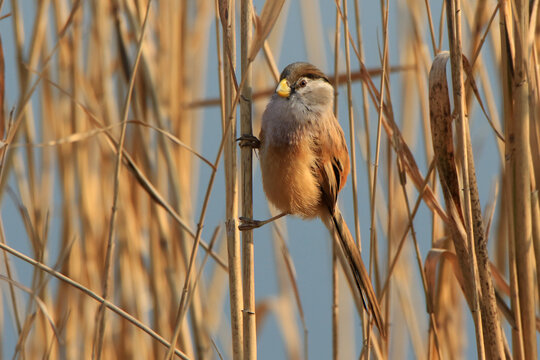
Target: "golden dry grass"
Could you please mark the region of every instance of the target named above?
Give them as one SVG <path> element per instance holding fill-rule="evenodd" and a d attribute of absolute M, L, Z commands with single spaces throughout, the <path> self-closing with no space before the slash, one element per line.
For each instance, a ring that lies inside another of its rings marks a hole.
<path fill-rule="evenodd" d="M 331 316 L 333 359 L 402 357 L 401 349 L 410 343 L 414 358 L 451 359 L 462 357 L 468 335 L 467 318 L 473 318 L 477 358 L 537 359 L 540 240 L 540 205 L 537 197 L 540 172 L 540 1 L 447 0 L 445 4 L 407 0 L 369 4 L 352 1 L 300 1 L 300 14 L 291 13 L 288 1 L 260 1 L 254 9 L 251 0 L 159 1 L 144 0 L 36 1 L 31 14 L 24 12 L 29 3 L 0 0 L 0 22 L 11 30 L 0 33 L 0 187 L 4 212 L 0 222 L 2 306 L 8 317 L 1 320 L 3 353 L 17 358 L 118 359 L 182 358 L 187 359 L 256 359 L 259 332 L 270 315 L 275 316 L 288 359 L 318 358 L 318 354 L 308 354 L 310 336 L 293 258 L 289 255 L 284 223 L 272 224 L 278 292 L 269 298 L 255 297 L 257 232 L 238 232 L 238 216 L 258 216 L 253 209 L 253 177 L 257 159 L 248 147 L 238 148 L 237 136 L 257 132 L 261 111 L 279 76 L 278 58 L 287 48 L 286 21 L 302 22 L 309 61 L 322 61 L 325 56 L 333 57 L 331 80 L 336 84 L 336 114 L 340 103 L 347 106 L 338 114 L 343 127 L 348 129 L 352 166 L 350 193 L 341 197 L 352 209 L 350 215 L 387 323 L 387 337 L 380 337 L 362 310 L 361 299 L 354 295 L 334 253 L 332 257 Z M 496 151 L 481 157 L 499 165 L 502 171 L 487 183 L 475 170 L 480 151 L 479 132 L 495 144 Z M 220 131 L 205 131 L 203 108 L 220 107 Z M 208 98 L 206 73 L 211 66 L 217 75 L 208 82 L 219 91 L 219 98 Z M 377 43 L 376 66 L 367 68 L 365 47 Z M 224 214 L 220 227 L 210 228 L 205 225 L 209 212 Z M 323 28 L 319 5 L 334 10 L 321 16 L 335 19 L 334 29 Z M 6 101 L 11 85 L 5 79 L 15 73 L 19 92 Z M 379 29 L 365 28 L 361 16 L 379 17 Z M 5 236 L 14 218 L 23 225 L 16 237 Z M 209 205 L 215 192 L 226 192 L 218 211 Z M 402 21 L 390 31 L 389 16 L 398 10 Z M 491 196 L 482 199 L 478 190 L 496 184 Z M 335 44 L 330 54 L 324 54 L 323 41 Z M 202 155 L 205 144 L 213 144 L 211 157 Z M 370 219 L 361 217 L 362 202 L 368 210 Z M 5 53 L 6 38 L 15 51 Z M 361 227 L 371 231 L 361 240 Z M 362 317 L 361 325 L 354 322 L 356 312 Z M 361 344 L 353 334 L 362 330 Z"/>

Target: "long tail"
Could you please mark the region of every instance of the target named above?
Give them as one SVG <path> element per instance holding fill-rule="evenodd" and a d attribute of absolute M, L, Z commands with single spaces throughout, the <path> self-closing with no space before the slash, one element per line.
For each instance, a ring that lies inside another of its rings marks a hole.
<path fill-rule="evenodd" d="M 358 249 L 354 241 L 350 231 L 337 205 L 333 212 L 328 212 L 331 219 L 331 224 L 325 223 L 332 233 L 335 228 L 335 233 L 340 242 L 341 247 L 350 267 L 363 302 L 364 307 L 371 315 L 374 319 L 377 327 L 382 336 L 386 336 L 384 324 L 379 304 L 367 271 Z"/>

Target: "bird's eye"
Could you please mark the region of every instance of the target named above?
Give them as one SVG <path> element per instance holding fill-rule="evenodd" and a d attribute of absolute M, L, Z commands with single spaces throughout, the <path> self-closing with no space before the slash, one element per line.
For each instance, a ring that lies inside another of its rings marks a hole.
<path fill-rule="evenodd" d="M 304 79 L 303 79 L 298 83 L 298 87 L 301 88 L 306 86 L 307 85 L 307 81 Z"/>

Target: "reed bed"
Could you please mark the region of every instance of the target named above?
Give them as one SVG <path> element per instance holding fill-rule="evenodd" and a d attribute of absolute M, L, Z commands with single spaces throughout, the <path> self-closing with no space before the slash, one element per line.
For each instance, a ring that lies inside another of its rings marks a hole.
<path fill-rule="evenodd" d="M 420 359 L 495 358 L 538 359 L 540 230 L 540 22 L 539 1 L 361 1 L 205 0 L 201 1 L 79 0 L 0 1 L 0 192 L 2 203 L 0 222 L 1 358 L 43 359 L 225 359 L 416 358 Z M 386 337 L 378 333 L 356 296 L 327 234 L 319 233 L 320 223 L 282 219 L 255 231 L 239 232 L 239 216 L 262 218 L 269 214 L 261 188 L 256 152 L 236 139 L 258 133 L 262 112 L 285 64 L 305 59 L 324 69 L 335 86 L 335 111 L 347 135 L 353 171 L 339 200 L 370 272 L 387 326 Z"/>

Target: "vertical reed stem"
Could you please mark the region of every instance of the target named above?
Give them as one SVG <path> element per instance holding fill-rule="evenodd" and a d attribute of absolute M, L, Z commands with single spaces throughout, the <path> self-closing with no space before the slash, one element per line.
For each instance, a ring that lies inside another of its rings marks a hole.
<path fill-rule="evenodd" d="M 515 250 L 522 328 L 522 335 L 526 359 L 537 359 L 535 296 L 532 244 L 531 211 L 531 190 L 529 162 L 530 153 L 529 144 L 529 91 L 528 68 L 527 63 L 529 56 L 528 34 L 529 30 L 529 2 L 524 0 L 516 0 L 517 24 L 514 34 L 515 51 L 516 55 L 513 84 L 514 106 L 513 133 L 509 134 L 507 146 L 511 146 L 511 158 L 510 163 L 513 181 L 514 201 L 513 205 Z"/>
<path fill-rule="evenodd" d="M 241 247 L 236 218 L 238 214 L 238 207 L 236 153 L 236 122 L 232 120 L 230 131 L 226 144 L 225 154 L 226 190 L 226 226 L 229 272 L 229 290 L 231 322 L 233 360 L 243 360 L 243 333 L 241 261 Z M 229 59 L 234 59 L 234 39 L 232 34 L 234 21 L 234 0 L 227 5 L 230 10 L 226 19 L 221 20 L 226 22 L 223 27 L 223 63 L 225 64 L 223 73 L 224 81 L 224 107 L 223 132 L 226 128 L 229 119 L 225 117 L 232 113 L 231 104 L 233 96 L 233 87 L 231 79 L 231 73 L 234 69 L 234 64 L 230 63 Z"/>
<path fill-rule="evenodd" d="M 255 301 L 254 264 L 254 254 L 253 231 L 246 231 L 242 233 L 243 255 L 243 305 L 244 348 L 243 352 L 245 360 L 255 360 L 257 355 Z M 251 73 L 249 55 L 249 46 L 252 36 L 251 18 L 252 14 L 252 5 L 251 0 L 241 0 L 241 66 L 242 78 L 245 80 L 240 101 L 241 131 L 242 135 L 252 135 L 252 102 Z M 241 149 L 241 157 L 242 195 L 242 213 L 244 217 L 253 218 L 252 166 L 252 149 L 246 146 Z"/>
<path fill-rule="evenodd" d="M 467 145 L 467 135 L 468 123 L 465 111 L 462 55 L 461 32 L 461 7 L 460 0 L 452 0 L 447 2 L 447 10 L 448 32 L 450 47 L 454 104 L 456 119 L 457 144 L 458 152 L 458 163 L 461 169 L 461 185 L 463 189 L 463 206 L 462 206 L 464 222 L 466 233 L 466 241 L 469 257 L 468 262 L 471 286 L 469 295 L 471 303 L 471 310 L 475 324 L 478 359 L 485 359 L 485 352 L 483 338 L 482 316 L 479 310 L 478 274 L 476 261 L 472 219 L 468 163 L 466 147 Z"/>

